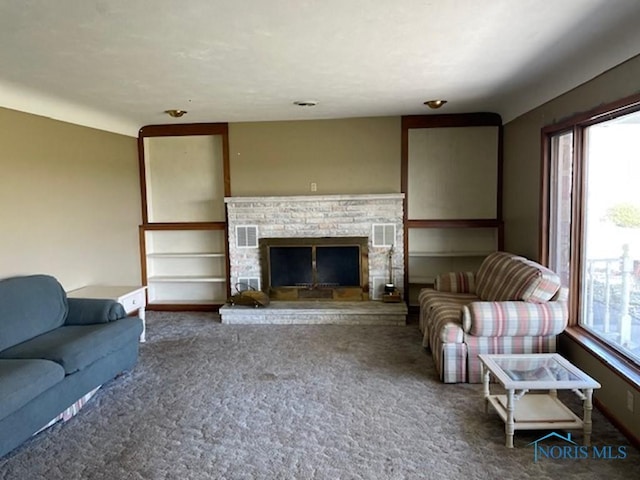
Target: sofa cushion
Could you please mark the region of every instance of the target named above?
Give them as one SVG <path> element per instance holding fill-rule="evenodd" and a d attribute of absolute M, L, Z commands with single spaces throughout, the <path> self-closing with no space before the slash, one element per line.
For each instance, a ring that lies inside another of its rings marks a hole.
<path fill-rule="evenodd" d="M 437 309 L 440 318 L 442 319 L 445 313 L 451 317 L 444 324 L 451 323 L 453 325 L 441 327 L 447 331 L 436 333 L 444 338 L 450 338 L 457 337 L 462 334 L 460 323 L 462 306 L 479 299 L 478 297 L 472 294 L 442 292 L 435 290 L 426 288 L 421 290 L 419 294 L 420 312 L 419 327 L 423 335 L 423 347 L 430 347 L 431 334 L 436 325 L 435 314 Z"/>
<path fill-rule="evenodd" d="M 527 259 L 521 259 L 522 262 L 534 268 L 537 272 L 534 280 L 523 294 L 523 300 L 527 302 L 540 303 L 547 302 L 554 298 L 561 288 L 561 281 L 559 275 L 547 268 L 537 263 Z"/>
<path fill-rule="evenodd" d="M 505 252 L 494 252 L 484 260 L 476 276 L 476 294 L 484 301 L 523 301 L 540 303 L 549 301 L 556 293 L 560 287 L 560 279 L 555 273 L 539 264 L 525 258 Z"/>
<path fill-rule="evenodd" d="M 113 322 L 91 325 L 64 326 L 17 345 L 0 353 L 0 358 L 37 358 L 50 360 L 59 364 L 63 367 L 66 374 L 71 374 L 120 349 L 129 341 L 137 342 L 142 330 L 142 321 L 136 317 L 128 317 Z"/>
<path fill-rule="evenodd" d="M 435 289 L 441 292 L 462 293 L 475 294 L 475 272 L 448 272 L 443 274 L 438 275 L 435 280 Z"/>
<path fill-rule="evenodd" d="M 65 325 L 85 325 L 101 323 L 106 323 L 126 317 L 126 313 L 123 305 L 114 300 L 108 299 L 74 298 L 68 298 L 68 304 L 69 310 L 68 315 L 65 321 Z"/>
<path fill-rule="evenodd" d="M 484 337 L 521 336 L 540 336 L 557 335 L 563 332 L 567 325 L 568 317 L 567 305 L 563 302 L 553 302 L 537 303 L 517 301 L 493 302 L 484 302 L 472 302 L 462 308 L 463 329 L 470 335 Z"/>
<path fill-rule="evenodd" d="M 517 256 L 506 252 L 493 252 L 484 259 L 476 275 L 476 293 L 482 300 L 491 301 L 520 300 L 519 296 L 523 293 L 527 286 L 532 272 L 520 263 L 512 261 Z"/>
<path fill-rule="evenodd" d="M 420 307 L 421 318 L 420 319 L 420 329 L 424 332 L 430 322 L 430 315 L 434 306 L 444 303 L 457 303 L 466 304 L 479 299 L 476 295 L 464 293 L 453 293 L 445 291 L 444 292 L 428 288 L 424 288 L 419 291 L 418 300 Z"/>
<path fill-rule="evenodd" d="M 33 275 L 5 279 L 0 281 L 0 351 L 57 328 L 63 324 L 68 310 L 65 291 L 55 278 L 45 275 Z"/>
<path fill-rule="evenodd" d="M 46 390 L 62 380 L 65 376 L 64 370 L 59 364 L 47 360 L 33 359 L 0 359 L 0 384 L 2 388 L 2 395 L 0 395 L 0 420 L 11 414 Z"/>
<path fill-rule="evenodd" d="M 440 339 L 442 343 L 462 343 L 464 338 L 464 332 L 462 328 L 462 311 L 464 304 L 462 299 L 459 301 L 444 301 L 433 306 L 431 313 L 431 324 L 429 327 L 429 333 L 430 343 L 432 347 L 436 338 Z"/>

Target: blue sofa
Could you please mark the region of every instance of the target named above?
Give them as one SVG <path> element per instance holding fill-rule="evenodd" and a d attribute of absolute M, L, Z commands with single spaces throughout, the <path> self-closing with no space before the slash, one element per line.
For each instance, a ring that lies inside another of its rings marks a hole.
<path fill-rule="evenodd" d="M 0 280 L 0 457 L 8 453 L 85 395 L 122 372 L 133 368 L 137 361 L 139 337 L 142 331 L 142 321 L 136 317 L 127 317 L 121 304 L 111 300 L 83 299 L 67 298 L 65 291 L 55 278 L 45 275 L 31 275 Z"/>

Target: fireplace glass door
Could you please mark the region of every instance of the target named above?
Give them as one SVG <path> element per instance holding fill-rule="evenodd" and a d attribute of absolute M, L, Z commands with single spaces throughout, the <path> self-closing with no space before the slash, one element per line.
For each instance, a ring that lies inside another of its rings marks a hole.
<path fill-rule="evenodd" d="M 363 299 L 363 291 L 368 293 L 368 267 L 362 267 L 367 257 L 367 237 L 355 237 L 346 239 L 319 238 L 289 239 L 261 239 L 263 275 L 263 285 L 272 298 L 292 300 L 307 298 L 328 299 Z"/>

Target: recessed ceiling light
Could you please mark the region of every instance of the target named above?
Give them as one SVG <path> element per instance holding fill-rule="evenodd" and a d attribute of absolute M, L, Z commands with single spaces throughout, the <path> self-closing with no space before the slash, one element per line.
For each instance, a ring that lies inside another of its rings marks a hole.
<path fill-rule="evenodd" d="M 444 100 L 438 99 L 440 100 L 433 100 L 425 101 L 424 104 L 425 105 L 432 109 L 438 109 L 448 102 L 446 101 L 448 100 Z"/>
<path fill-rule="evenodd" d="M 293 103 L 298 106 L 307 107 L 311 107 L 315 106 L 320 102 L 313 100 L 303 100 L 301 101 L 294 101 Z"/>
<path fill-rule="evenodd" d="M 187 113 L 189 113 L 187 111 L 178 109 L 168 109 L 170 110 L 165 110 L 165 113 L 174 118 L 178 118 L 181 117 Z"/>

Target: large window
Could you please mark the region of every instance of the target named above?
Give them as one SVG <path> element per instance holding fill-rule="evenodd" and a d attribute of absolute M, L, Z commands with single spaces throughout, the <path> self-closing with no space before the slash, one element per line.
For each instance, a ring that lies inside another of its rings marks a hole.
<path fill-rule="evenodd" d="M 580 118 L 543 129 L 545 156 L 544 161 L 543 244 L 542 255 L 550 267 L 559 273 L 564 284 L 570 290 L 570 316 L 572 324 L 582 329 L 636 366 L 640 366 L 640 106 L 637 98 L 628 105 Z"/>

